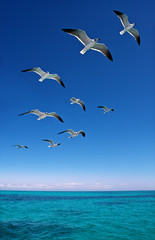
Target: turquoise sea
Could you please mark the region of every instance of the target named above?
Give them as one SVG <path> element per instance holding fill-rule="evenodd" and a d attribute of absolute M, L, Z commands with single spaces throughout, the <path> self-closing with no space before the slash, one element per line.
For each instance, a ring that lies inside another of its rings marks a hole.
<path fill-rule="evenodd" d="M 120 240 L 155 240 L 155 191 L 144 191 L 98 192 L 51 192 L 17 191 L 0 191 L 0 240 L 36 240 L 40 239 L 61 240 Z"/>

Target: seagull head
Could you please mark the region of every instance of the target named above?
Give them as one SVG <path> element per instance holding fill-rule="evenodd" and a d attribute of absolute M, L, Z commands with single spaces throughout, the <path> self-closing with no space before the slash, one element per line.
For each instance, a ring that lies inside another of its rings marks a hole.
<path fill-rule="evenodd" d="M 96 42 L 100 40 L 100 38 L 95 38 L 94 41 Z"/>

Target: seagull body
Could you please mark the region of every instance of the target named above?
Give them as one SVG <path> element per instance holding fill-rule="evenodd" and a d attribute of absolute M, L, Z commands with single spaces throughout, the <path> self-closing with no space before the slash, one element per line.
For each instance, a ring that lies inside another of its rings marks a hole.
<path fill-rule="evenodd" d="M 58 146 L 59 145 L 61 144 L 59 143 L 54 144 L 52 140 L 44 139 L 41 141 L 46 141 L 50 143 L 49 147 L 48 145 L 49 148 Z"/>
<path fill-rule="evenodd" d="M 57 74 L 50 74 L 49 72 L 45 72 L 39 67 L 34 68 L 25 70 L 22 70 L 22 72 L 34 72 L 41 76 L 42 77 L 38 80 L 41 82 L 47 78 L 49 79 L 53 79 L 55 80 L 65 88 L 65 86 L 61 79 L 60 78 Z"/>
<path fill-rule="evenodd" d="M 17 115 L 20 116 L 31 113 L 36 115 L 40 117 L 36 120 L 40 120 L 43 119 L 48 116 L 50 117 L 54 117 L 60 121 L 63 122 L 63 121 L 59 115 L 57 113 L 53 112 L 50 113 L 46 112 L 41 112 L 37 109 L 33 110 Z"/>
<path fill-rule="evenodd" d="M 139 32 L 135 29 L 132 27 L 136 24 L 134 23 L 130 24 L 128 20 L 128 16 L 121 12 L 113 10 L 120 19 L 122 24 L 124 28 L 121 32 L 120 30 L 120 34 L 122 35 L 126 32 L 127 32 L 133 36 L 136 40 L 139 45 L 140 45 L 140 39 Z"/>
<path fill-rule="evenodd" d="M 70 34 L 74 36 L 85 46 L 80 52 L 82 54 L 83 54 L 90 49 L 101 52 L 104 55 L 110 60 L 113 61 L 111 54 L 107 47 L 103 44 L 101 43 L 97 43 L 100 39 L 98 38 L 94 39 L 90 39 L 85 32 L 85 31 L 78 29 L 61 29 L 65 32 Z"/>
<path fill-rule="evenodd" d="M 68 130 L 63 131 L 57 134 L 61 134 L 67 132 L 71 134 L 72 135 L 68 138 L 72 138 L 75 137 L 80 134 L 84 137 L 85 137 L 85 132 L 82 130 L 81 130 L 77 132 L 73 131 L 72 129 L 68 129 Z"/>
<path fill-rule="evenodd" d="M 110 112 L 110 111 L 114 111 L 114 109 L 112 108 L 109 109 L 105 106 L 98 106 L 98 108 L 101 108 L 105 110 L 104 114 L 105 113 Z"/>
<path fill-rule="evenodd" d="M 84 111 L 86 110 L 85 107 L 84 102 L 79 99 L 77 99 L 74 97 L 72 97 L 72 98 L 67 101 L 65 102 L 68 102 L 70 100 L 71 102 L 71 104 L 77 103 L 78 104 L 82 107 Z"/>
<path fill-rule="evenodd" d="M 24 145 L 22 145 L 24 146 L 20 145 L 16 144 L 18 145 L 14 145 L 12 146 L 17 146 L 19 148 L 24 148 L 28 149 L 28 147 Z"/>

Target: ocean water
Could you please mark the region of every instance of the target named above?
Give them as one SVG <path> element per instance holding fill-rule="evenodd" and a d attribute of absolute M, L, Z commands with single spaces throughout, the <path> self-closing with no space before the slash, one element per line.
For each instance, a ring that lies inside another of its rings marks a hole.
<path fill-rule="evenodd" d="M 44 192 L 22 191 L 0 191 L 0 240 L 36 240 L 40 239 L 61 240 L 139 240 L 155 240 L 155 191 L 137 191 L 115 192 Z"/>

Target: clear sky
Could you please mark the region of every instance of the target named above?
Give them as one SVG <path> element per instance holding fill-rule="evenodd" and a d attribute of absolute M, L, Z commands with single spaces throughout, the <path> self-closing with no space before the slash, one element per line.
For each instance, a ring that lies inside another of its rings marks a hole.
<path fill-rule="evenodd" d="M 41 0 L 33 1 L 11 1 L 5 0 L 0 3 L 1 36 L 0 53 L 1 86 L 0 91 L 1 113 L 0 124 L 1 128 L 0 173 L 0 189 L 45 190 L 148 190 L 155 189 L 155 124 L 154 120 L 155 114 L 154 88 L 155 46 L 155 21 L 154 17 L 155 1 L 118 0 L 74 1 L 70 0 L 62 1 Z M 90 50 L 83 55 L 79 54 L 83 46 L 76 38 L 62 31 L 62 28 L 84 29 L 90 38 L 100 38 L 100 42 L 106 44 L 113 57 L 113 63 L 100 53 Z M 127 33 L 121 36 L 119 32 L 124 28 L 113 10 L 117 10 L 127 14 L 131 23 L 136 23 L 135 28 L 140 32 L 141 44 L 140 47 L 133 37 Z M 60 76 L 66 87 L 64 88 L 54 80 L 46 80 L 42 83 L 38 81 L 39 77 L 36 73 L 21 72 L 21 70 L 40 66 L 45 71 L 56 73 Z M 22 116 L 17 115 L 37 108 L 41 111 L 58 113 L 64 121 L 64 124 L 54 118 L 46 118 L 38 122 L 36 115 L 30 114 Z M 60 135 L 57 133 L 71 128 L 76 131 L 84 130 L 86 134 L 85 138 L 80 135 L 69 140 L 69 134 L 65 133 Z M 79 98 L 85 102 L 86 112 L 77 104 L 64 103 L 71 97 Z M 51 139 L 55 144 L 60 141 L 61 145 L 55 148 L 48 148 L 48 144 L 41 139 Z M 103 109 L 97 109 L 100 104 L 116 110 L 105 115 Z M 27 145 L 29 149 L 12 147 L 13 144 Z"/>

